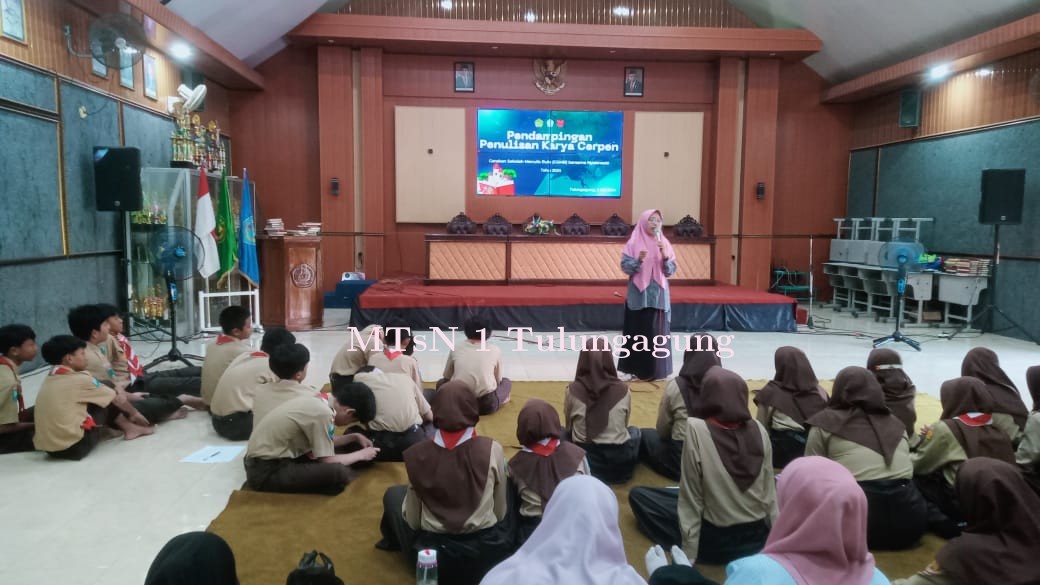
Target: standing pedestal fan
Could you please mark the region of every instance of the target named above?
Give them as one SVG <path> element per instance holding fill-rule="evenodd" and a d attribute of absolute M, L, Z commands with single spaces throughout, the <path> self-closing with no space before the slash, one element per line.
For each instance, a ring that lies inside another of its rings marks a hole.
<path fill-rule="evenodd" d="M 147 370 L 158 364 L 166 362 L 180 362 L 188 366 L 195 366 L 188 359 L 202 361 L 203 357 L 181 353 L 178 348 L 177 317 L 178 284 L 195 276 L 197 266 L 201 263 L 204 252 L 202 242 L 191 230 L 176 226 L 155 226 L 153 230 L 149 232 L 146 244 L 149 260 L 155 274 L 164 280 L 171 325 L 171 347 L 167 354 L 158 358 L 146 366 Z"/>
<path fill-rule="evenodd" d="M 924 252 L 924 246 L 915 240 L 896 240 L 884 244 L 880 249 L 878 255 L 878 264 L 884 267 L 897 269 L 897 295 L 893 301 L 896 311 L 896 323 L 894 332 L 887 336 L 875 339 L 872 347 L 877 348 L 892 342 L 902 342 L 916 350 L 921 351 L 920 343 L 903 335 L 900 328 L 904 312 L 904 298 L 908 273 L 919 271 L 919 258 Z"/>

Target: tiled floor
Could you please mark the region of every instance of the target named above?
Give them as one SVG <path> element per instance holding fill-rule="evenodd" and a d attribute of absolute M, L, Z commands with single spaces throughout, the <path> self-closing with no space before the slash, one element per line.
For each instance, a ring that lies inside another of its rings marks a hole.
<path fill-rule="evenodd" d="M 163 424 L 153 436 L 129 442 L 116 439 L 105 441 L 86 460 L 79 462 L 48 460 L 40 453 L 8 455 L 0 458 L 0 517 L 4 529 L 0 533 L 4 561 L 0 565 L 0 584 L 15 585 L 60 583 L 72 585 L 140 584 L 153 557 L 168 539 L 181 532 L 204 529 L 223 508 L 230 493 L 245 481 L 240 458 L 225 464 L 188 464 L 179 460 L 204 446 L 225 443 L 213 431 L 206 414 L 192 412 L 186 419 Z M 773 372 L 772 352 L 781 345 L 792 345 L 806 350 L 820 378 L 831 378 L 844 366 L 864 363 L 874 337 L 889 333 L 892 326 L 822 310 L 816 312 L 816 324 L 825 323 L 829 329 L 803 329 L 797 334 L 735 333 L 730 346 L 735 354 L 723 363 L 747 378 L 770 378 Z M 1002 336 L 965 334 L 952 340 L 940 338 L 941 329 L 910 329 L 909 333 L 925 343 L 920 354 L 905 346 L 895 346 L 903 355 L 906 368 L 920 390 L 937 396 L 941 381 L 959 375 L 960 360 L 970 347 L 987 346 L 998 352 L 1003 366 L 1024 393 L 1024 369 L 1040 362 L 1040 346 Z M 574 376 L 575 353 L 540 351 L 535 343 L 521 344 L 528 352 L 518 353 L 516 340 L 497 337 L 492 341 L 503 348 L 505 375 L 516 380 L 565 380 Z M 311 349 L 312 361 L 307 381 L 316 385 L 324 382 L 333 356 L 346 339 L 346 311 L 327 311 L 325 330 L 300 333 L 297 338 Z M 426 380 L 439 378 L 447 351 L 441 342 L 437 351 L 416 352 Z M 165 351 L 167 347 L 135 340 L 135 347 L 145 362 Z M 31 404 L 44 375 L 37 374 L 26 377 L 26 394 Z M 182 349 L 202 352 L 199 342 Z M 682 359 L 673 355 L 677 368 Z"/>

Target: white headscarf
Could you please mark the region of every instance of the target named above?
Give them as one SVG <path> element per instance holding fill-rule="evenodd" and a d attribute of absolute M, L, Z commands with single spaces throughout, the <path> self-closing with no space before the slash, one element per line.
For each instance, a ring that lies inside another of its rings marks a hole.
<path fill-rule="evenodd" d="M 618 504 L 613 492 L 602 482 L 588 475 L 575 475 L 559 483 L 546 507 L 540 524 L 522 547 L 513 555 L 491 570 L 481 581 L 481 585 L 543 585 L 547 583 L 557 583 L 571 585 L 646 585 L 646 581 L 627 563 L 618 521 Z"/>

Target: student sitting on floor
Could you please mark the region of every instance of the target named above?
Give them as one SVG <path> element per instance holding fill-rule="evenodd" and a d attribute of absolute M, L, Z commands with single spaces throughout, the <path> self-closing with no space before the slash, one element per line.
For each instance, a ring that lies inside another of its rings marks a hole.
<path fill-rule="evenodd" d="M 506 469 L 511 483 L 516 488 L 518 511 L 517 544 L 523 544 L 537 527 L 542 519 L 545 506 L 560 483 L 573 475 L 588 475 L 589 471 L 584 450 L 571 443 L 561 441 L 562 431 L 559 415 L 553 406 L 543 400 L 529 399 L 518 415 L 516 436 L 523 449 L 512 457 Z"/>
<path fill-rule="evenodd" d="M 219 321 L 223 334 L 218 336 L 213 343 L 207 344 L 202 369 L 201 396 L 206 405 L 210 404 L 217 385 L 221 377 L 235 357 L 252 351 L 249 340 L 253 332 L 251 314 L 247 308 L 235 304 L 222 310 L 219 316 Z"/>
<path fill-rule="evenodd" d="M 719 564 L 758 552 L 764 544 L 777 510 L 775 487 L 768 434 L 762 424 L 752 418 L 748 409 L 748 391 L 746 383 L 739 375 L 719 367 L 712 367 L 704 377 L 701 390 L 701 418 L 688 418 L 684 440 L 681 481 L 678 489 L 636 487 L 631 490 L 629 500 L 639 529 L 655 543 L 667 547 L 679 544 L 690 560 Z"/>
<path fill-rule="evenodd" d="M 492 414 L 510 401 L 511 380 L 502 377 L 501 349 L 488 342 L 492 334 L 492 330 L 487 320 L 478 316 L 472 316 L 463 323 L 466 340 L 460 343 L 449 353 L 442 378 L 437 384 L 438 388 L 447 381 L 462 381 L 477 395 L 481 416 Z"/>
<path fill-rule="evenodd" d="M 33 451 L 34 417 L 34 409 L 25 407 L 19 372 L 21 365 L 34 359 L 37 353 L 36 334 L 28 325 L 11 324 L 0 327 L 0 454 Z"/>
<path fill-rule="evenodd" d="M 366 428 L 354 427 L 348 428 L 347 432 L 359 432 L 367 436 L 380 451 L 377 461 L 403 461 L 403 452 L 410 447 L 427 439 L 427 432 L 424 423 L 433 421 L 432 411 L 426 400 L 415 388 L 411 379 L 403 374 L 381 372 L 369 366 L 365 366 L 353 376 L 338 377 L 332 384 L 333 391 L 340 403 L 352 409 L 350 423 L 362 423 Z"/>
<path fill-rule="evenodd" d="M 867 368 L 849 367 L 838 372 L 827 408 L 809 419 L 811 427 L 805 454 L 823 456 L 835 461 L 850 471 L 865 493 L 868 501 L 868 546 L 872 549 L 899 550 L 913 547 L 927 530 L 927 504 L 913 482 L 914 471 L 904 423 L 894 416 L 885 404 L 883 392 L 874 375 Z"/>
<path fill-rule="evenodd" d="M 641 429 L 640 459 L 658 473 L 676 481 L 680 478 L 683 439 L 685 435 L 685 424 L 688 417 L 699 417 L 700 391 L 703 376 L 712 366 L 722 366 L 716 352 L 717 342 L 713 336 L 701 335 L 704 340 L 699 347 L 692 347 L 684 353 L 682 366 L 677 376 L 667 383 L 659 405 L 656 429 Z"/>
<path fill-rule="evenodd" d="M 438 576 L 441 582 L 462 585 L 476 584 L 490 568 L 513 552 L 514 528 L 508 520 L 509 504 L 502 446 L 492 439 L 477 435 L 475 427 L 480 418 L 476 396 L 459 384 L 448 384 L 438 392 L 433 402 L 434 422 L 437 430 L 433 438 L 413 446 L 403 454 L 409 485 L 389 487 L 383 498 L 383 515 L 380 527 L 383 539 L 375 546 L 384 550 L 402 550 L 410 564 L 414 566 L 418 549 L 438 549 Z"/>
<path fill-rule="evenodd" d="M 334 357 L 330 370 L 330 382 L 335 382 L 338 377 L 355 375 L 362 367 L 367 365 L 370 355 L 374 352 L 377 345 L 382 344 L 382 331 L 380 325 L 372 324 L 358 332 L 358 337 L 349 332 L 347 340 Z"/>
<path fill-rule="evenodd" d="M 232 441 L 247 440 L 253 428 L 253 404 L 255 395 L 279 380 L 270 367 L 269 360 L 270 353 L 280 346 L 295 344 L 296 337 L 284 328 L 272 327 L 266 330 L 262 339 L 260 351 L 241 354 L 234 359 L 220 379 L 214 392 L 210 406 L 213 428 L 221 436 Z"/>
<path fill-rule="evenodd" d="M 110 340 L 110 326 L 104 312 L 96 305 L 82 305 L 71 310 L 68 315 L 68 324 L 73 335 L 86 342 L 87 371 L 99 382 L 114 389 L 121 396 L 132 402 L 132 408 L 146 419 L 148 424 L 155 424 L 162 421 L 183 418 L 187 411 L 183 408 L 184 404 L 177 396 L 152 396 L 143 392 L 128 392 L 129 378 L 120 379 L 110 360 L 113 349 Z"/>
<path fill-rule="evenodd" d="M 1021 438 L 1021 433 L 1025 425 L 1029 412 L 1017 388 L 1000 366 L 997 354 L 988 348 L 977 347 L 969 351 L 963 358 L 961 376 L 970 376 L 982 380 L 993 397 L 993 425 L 1006 432 L 1011 439 L 1013 445 L 1017 445 Z"/>
<path fill-rule="evenodd" d="M 41 386 L 35 405 L 35 428 L 34 444 L 37 450 L 44 451 L 55 458 L 80 460 L 90 453 L 100 440 L 100 427 L 110 425 L 122 431 L 127 441 L 155 432 L 132 406 L 125 393 L 121 394 L 99 382 L 86 371 L 88 361 L 85 342 L 73 336 L 59 335 L 42 344 L 41 352 L 45 360 L 54 367 Z"/>
<path fill-rule="evenodd" d="M 774 358 L 776 372 L 774 378 L 755 394 L 754 401 L 757 406 L 756 417 L 769 431 L 773 452 L 773 468 L 783 468 L 792 460 L 803 455 L 809 431 L 805 426 L 808 419 L 825 408 L 828 397 L 820 385 L 806 354 L 796 347 L 785 346 L 777 349 Z"/>
<path fill-rule="evenodd" d="M 253 430 L 261 422 L 266 415 L 288 400 L 301 396 L 317 397 L 327 401 L 327 397 L 310 385 L 304 384 L 310 360 L 310 352 L 306 347 L 298 343 L 276 346 L 268 359 L 270 369 L 278 377 L 278 381 L 262 386 L 253 397 Z"/>
<path fill-rule="evenodd" d="M 481 581 L 481 585 L 645 585 L 645 582 L 627 561 L 618 519 L 619 511 L 617 500 L 612 490 L 596 479 L 585 475 L 575 475 L 560 482 L 545 508 L 543 519 L 533 534 L 516 553 L 493 568 Z"/>
<path fill-rule="evenodd" d="M 1040 366 L 1033 366 L 1027 369 L 1026 376 L 1027 384 L 1033 400 L 1032 410 L 1027 420 L 1021 441 L 1016 452 L 1016 462 L 1023 468 L 1027 480 L 1040 495 Z"/>
<path fill-rule="evenodd" d="M 776 490 L 779 504 L 779 512 L 762 553 L 734 561 L 727 566 L 727 583 L 737 585 L 888 585 L 890 580 L 875 566 L 875 560 L 867 545 L 867 500 L 849 471 L 837 463 L 821 457 L 810 456 L 794 460 L 778 478 Z"/>
<path fill-rule="evenodd" d="M 418 389 L 422 392 L 423 384 L 417 360 L 410 355 L 414 349 L 414 343 L 410 334 L 410 329 L 402 325 L 388 326 L 384 329 L 384 341 L 382 351 L 373 351 L 369 354 L 368 365 L 387 373 L 402 373 L 408 375 L 413 381 Z"/>
<path fill-rule="evenodd" d="M 933 563 L 923 571 L 907 579 L 895 581 L 893 585 L 1033 585 L 1040 581 L 1040 497 L 1033 493 L 1014 466 L 989 458 L 978 458 L 964 462 L 957 476 L 957 495 L 966 523 L 961 535 L 951 540 L 939 550 Z"/>
<path fill-rule="evenodd" d="M 335 426 L 348 424 L 352 411 L 333 397 L 332 404 L 319 396 L 300 395 L 282 402 L 262 419 L 258 419 L 250 437 L 244 460 L 247 482 L 250 488 L 258 491 L 334 495 L 341 493 L 356 474 L 349 466 L 376 458 L 378 451 L 367 438 L 357 434 L 335 436 Z M 337 448 L 356 447 L 352 453 L 336 454 Z"/>
<path fill-rule="evenodd" d="M 144 585 L 238 585 L 235 558 L 231 548 L 223 538 L 211 532 L 189 532 L 174 537 L 161 549 L 153 561 L 145 578 Z"/>
<path fill-rule="evenodd" d="M 881 386 L 884 396 L 885 403 L 895 416 L 903 422 L 908 437 L 914 437 L 917 431 L 915 403 L 916 389 L 914 384 L 902 367 L 902 361 L 899 353 L 887 348 L 879 348 L 871 351 L 868 357 L 866 368 L 873 374 Z"/>
<path fill-rule="evenodd" d="M 613 356 L 604 338 L 589 339 L 579 356 L 574 381 L 567 388 L 564 403 L 564 416 L 568 433 L 567 438 L 585 450 L 591 474 L 607 484 L 624 483 L 631 479 L 638 460 L 640 440 L 639 428 L 628 426 L 631 410 L 631 394 L 627 384 L 618 378 Z"/>
<path fill-rule="evenodd" d="M 968 458 L 989 457 L 1014 463 L 1014 450 L 1006 433 L 995 426 L 992 414 L 994 400 L 984 381 L 971 377 L 961 377 L 942 383 L 940 397 L 943 409 L 940 421 L 923 429 L 924 439 L 913 448 L 912 457 L 916 485 L 930 504 L 929 529 L 942 537 L 951 538 L 958 535 L 962 513 L 957 504 L 954 489 L 958 469 Z"/>
<path fill-rule="evenodd" d="M 109 336 L 106 352 L 114 370 L 117 384 L 124 385 L 132 392 L 147 392 L 151 396 L 176 396 L 186 405 L 199 409 L 204 409 L 205 405 L 199 397 L 201 386 L 201 366 L 183 367 L 145 373 L 137 356 L 124 334 L 124 321 L 118 309 L 111 304 L 97 304 L 109 325 Z"/>

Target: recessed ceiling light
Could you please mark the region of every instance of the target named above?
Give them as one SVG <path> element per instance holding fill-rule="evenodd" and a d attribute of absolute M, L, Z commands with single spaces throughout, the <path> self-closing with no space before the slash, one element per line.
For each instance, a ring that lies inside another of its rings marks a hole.
<path fill-rule="evenodd" d="M 190 58 L 193 54 L 192 48 L 186 43 L 182 41 L 176 41 L 170 45 L 170 54 L 174 59 L 183 60 Z"/>
<path fill-rule="evenodd" d="M 527 22 L 533 22 L 537 21 L 538 18 L 536 14 L 532 11 L 527 11 L 524 16 L 524 20 Z"/>
<path fill-rule="evenodd" d="M 992 68 L 984 67 L 976 70 L 975 75 L 978 77 L 986 77 L 994 75 L 994 71 Z"/>
<path fill-rule="evenodd" d="M 949 75 L 951 69 L 949 64 L 941 64 L 931 68 L 928 75 L 932 80 L 936 80 L 941 79 Z"/>
<path fill-rule="evenodd" d="M 615 7 L 614 7 L 612 11 L 614 15 L 621 17 L 627 17 L 632 14 L 632 10 L 626 6 L 620 5 Z"/>
<path fill-rule="evenodd" d="M 451 10 L 453 7 L 453 1 L 451 0 L 441 0 L 440 3 L 440 7 L 445 10 Z"/>

